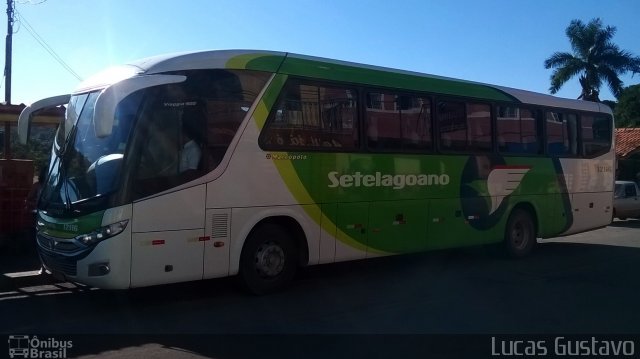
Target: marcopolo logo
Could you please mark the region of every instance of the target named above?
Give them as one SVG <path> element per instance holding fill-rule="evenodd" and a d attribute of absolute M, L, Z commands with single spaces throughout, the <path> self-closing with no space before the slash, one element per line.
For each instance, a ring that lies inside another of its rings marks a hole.
<path fill-rule="evenodd" d="M 36 336 L 20 335 L 10 335 L 8 340 L 9 358 L 67 358 L 68 352 L 66 351 L 74 346 L 71 340 L 59 340 L 52 338 L 41 339 Z"/>
<path fill-rule="evenodd" d="M 450 181 L 449 175 L 445 174 L 398 174 L 394 175 L 377 172 L 374 174 L 362 174 L 360 171 L 353 174 L 344 174 L 340 175 L 338 171 L 332 171 L 327 174 L 329 182 L 328 188 L 333 188 L 340 187 L 344 188 L 353 187 L 390 187 L 394 189 L 402 189 L 408 186 L 420 186 L 447 185 Z"/>

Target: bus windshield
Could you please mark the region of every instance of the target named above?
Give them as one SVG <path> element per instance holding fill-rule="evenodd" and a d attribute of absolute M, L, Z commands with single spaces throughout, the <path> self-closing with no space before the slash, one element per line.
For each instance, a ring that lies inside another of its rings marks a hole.
<path fill-rule="evenodd" d="M 138 199 L 170 188 L 200 177 L 217 167 L 226 152 L 240 125 L 269 77 L 267 73 L 213 69 L 178 72 L 187 79 L 182 83 L 159 85 L 141 89 L 128 95 L 117 104 L 111 134 L 104 137 L 96 137 L 94 121 L 101 121 L 93 115 L 96 102 L 102 90 L 75 95 L 70 98 L 65 118 L 57 132 L 46 182 L 41 195 L 39 208 L 56 216 L 77 216 L 101 210 L 118 202 Z"/>
<path fill-rule="evenodd" d="M 92 208 L 106 198 L 116 187 L 123 158 L 135 114 L 141 96 L 130 96 L 118 106 L 111 135 L 101 138 L 95 137 L 94 124 L 94 107 L 100 91 L 71 96 L 64 123 L 60 125 L 57 132 L 46 182 L 43 188 L 40 210 L 71 213 L 85 212 Z M 65 131 L 65 126 L 72 126 L 70 130 Z"/>

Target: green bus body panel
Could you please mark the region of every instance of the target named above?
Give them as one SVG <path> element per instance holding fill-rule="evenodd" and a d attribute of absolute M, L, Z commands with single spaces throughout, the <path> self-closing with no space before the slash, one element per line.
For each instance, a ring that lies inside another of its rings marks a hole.
<path fill-rule="evenodd" d="M 281 65 L 285 57 L 286 56 L 281 56 L 257 54 L 247 54 L 234 57 L 228 61 L 226 67 L 234 69 L 241 69 L 270 72 L 275 73 Z"/>
<path fill-rule="evenodd" d="M 327 80 L 353 83 L 371 86 L 378 86 L 404 89 L 408 91 L 418 91 L 431 92 L 445 95 L 462 96 L 488 100 L 519 102 L 517 99 L 499 90 L 486 85 L 447 79 L 425 75 L 413 74 L 361 67 L 304 59 L 288 56 L 282 64 L 279 73 L 301 77 L 311 78 L 321 80 Z"/>
<path fill-rule="evenodd" d="M 406 253 L 422 251 L 428 248 L 427 239 L 428 200 L 402 200 L 400 201 L 383 201 L 370 203 L 369 223 L 368 230 L 369 236 L 367 244 L 371 247 L 395 253 Z"/>
<path fill-rule="evenodd" d="M 367 239 L 368 235 L 367 230 L 369 214 L 369 202 L 357 202 L 355 203 L 337 203 L 335 216 L 336 220 L 336 227 L 338 231 L 337 239 L 343 242 L 361 250 L 365 250 L 369 247 Z M 360 244 L 354 246 L 354 242 Z"/>
<path fill-rule="evenodd" d="M 272 158 L 300 158 L 296 160 L 275 160 L 278 167 L 285 167 L 283 161 L 289 162 L 294 172 L 282 170 L 283 179 L 294 194 L 308 192 L 308 198 L 301 196 L 295 197 L 303 203 L 368 203 L 369 221 L 365 222 L 350 217 L 357 216 L 354 210 L 339 214 L 337 228 L 346 233 L 353 232 L 340 223 L 359 224 L 365 228 L 369 236 L 349 236 L 354 240 L 375 250 L 393 253 L 415 252 L 420 250 L 496 242 L 503 238 L 503 229 L 513 206 L 519 203 L 529 203 L 534 209 L 539 220 L 540 235 L 545 236 L 561 233 L 567 226 L 567 208 L 564 193 L 551 159 L 539 158 L 508 157 L 492 165 L 490 156 L 470 156 L 374 154 L 308 153 L 289 153 L 282 157 L 272 154 Z M 527 166 L 531 168 L 516 189 L 504 199 L 496 211 L 490 214 L 491 200 L 487 187 L 487 177 L 491 168 L 498 165 Z M 430 174 L 445 175 L 449 178 L 447 184 L 414 184 L 413 177 L 419 183 L 418 177 Z M 346 182 L 347 187 L 335 186 L 327 174 L 337 173 L 336 177 L 345 175 L 354 180 Z M 376 183 L 376 172 L 379 178 L 404 178 L 408 182 L 385 186 L 383 179 Z M 554 212 L 554 216 L 540 215 Z M 364 177 L 369 175 L 366 187 Z"/>
<path fill-rule="evenodd" d="M 346 64 L 301 58 L 289 55 L 284 56 L 257 54 L 245 54 L 234 57 L 227 62 L 227 67 L 270 72 L 293 76 L 358 84 L 369 86 L 376 86 L 405 89 L 411 91 L 431 92 L 444 95 L 471 97 L 491 101 L 521 102 L 514 97 L 498 89 L 482 84 L 415 73 L 416 74 L 390 69 L 372 68 L 355 64 Z"/>
<path fill-rule="evenodd" d="M 288 77 L 285 75 L 275 75 L 272 80 L 267 90 L 263 95 L 256 108 L 254 115 L 254 117 L 258 131 L 261 131 L 265 124 L 269 113 L 275 104 L 278 98 L 281 91 L 285 84 Z"/>
<path fill-rule="evenodd" d="M 510 157 L 491 153 L 477 155 L 305 152 L 289 152 L 269 151 L 265 155 L 272 160 L 285 184 L 299 204 L 317 205 L 322 213 L 318 225 L 338 240 L 354 248 L 377 254 L 404 253 L 432 249 L 497 242 L 503 240 L 506 221 L 514 206 L 523 203 L 531 206 L 538 221 L 539 236 L 547 237 L 562 233 L 571 223 L 571 209 L 559 164 L 554 159 L 541 157 Z M 501 167 L 527 168 L 526 173 L 512 193 L 504 197 L 497 208 L 492 211 L 492 197 L 489 192 L 488 177 L 492 170 Z M 261 100 L 254 115 L 255 125 L 261 130 L 288 76 L 279 74 L 274 77 Z"/>
<path fill-rule="evenodd" d="M 102 226 L 102 221 L 105 211 L 100 211 L 76 218 L 60 218 L 48 216 L 41 211 L 38 212 L 38 221 L 44 224 L 44 228 L 41 229 L 43 234 L 54 237 L 70 239 L 82 234 L 87 234 L 94 231 Z"/>

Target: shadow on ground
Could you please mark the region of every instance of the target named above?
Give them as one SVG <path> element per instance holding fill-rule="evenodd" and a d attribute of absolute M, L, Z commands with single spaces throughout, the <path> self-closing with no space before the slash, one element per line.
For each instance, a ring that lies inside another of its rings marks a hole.
<path fill-rule="evenodd" d="M 12 289 L 0 297 L 0 303 L 6 312 L 15 314 L 3 318 L 0 331 L 7 334 L 26 333 L 68 336 L 74 340 L 73 356 L 94 354 L 103 357 L 140 357 L 162 353 L 168 357 L 187 357 L 194 354 L 218 358 L 277 357 L 336 357 L 336 352 L 354 357 L 398 356 L 398 348 L 422 350 L 427 339 L 414 333 L 522 333 L 601 334 L 640 333 L 640 313 L 634 309 L 640 299 L 640 276 L 632 270 L 640 260 L 640 248 L 579 243 L 553 242 L 541 244 L 533 256 L 519 260 L 506 259 L 497 255 L 495 249 L 486 247 L 451 250 L 317 266 L 303 269 L 289 289 L 282 292 L 260 297 L 246 295 L 238 290 L 232 278 L 168 285 L 117 292 L 27 278 L 11 278 Z M 447 338 L 436 338 L 436 342 L 446 342 Z M 412 353 L 402 352 L 404 358 Z"/>
<path fill-rule="evenodd" d="M 640 228 L 640 219 L 628 219 L 624 220 L 616 220 L 608 226 L 615 227 L 638 228 Z"/>

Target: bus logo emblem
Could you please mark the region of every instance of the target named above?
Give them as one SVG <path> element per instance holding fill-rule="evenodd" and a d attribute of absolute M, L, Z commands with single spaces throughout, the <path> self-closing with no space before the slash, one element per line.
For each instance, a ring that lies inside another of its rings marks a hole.
<path fill-rule="evenodd" d="M 509 195 L 517 189 L 525 175 L 531 168 L 531 166 L 505 165 L 499 165 L 494 167 L 488 176 L 487 181 L 488 192 L 491 197 L 491 209 L 489 215 L 495 212 L 503 201 L 505 197 Z"/>

